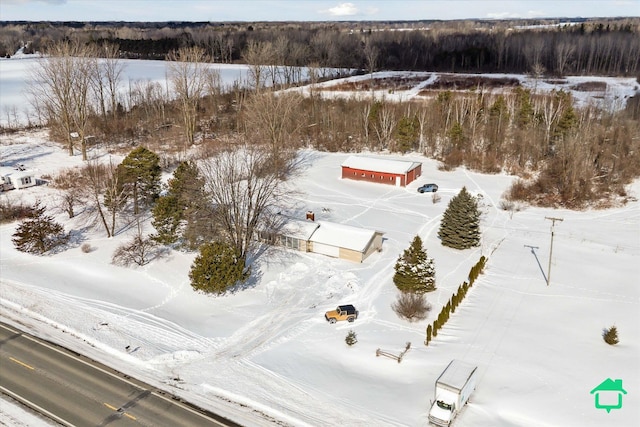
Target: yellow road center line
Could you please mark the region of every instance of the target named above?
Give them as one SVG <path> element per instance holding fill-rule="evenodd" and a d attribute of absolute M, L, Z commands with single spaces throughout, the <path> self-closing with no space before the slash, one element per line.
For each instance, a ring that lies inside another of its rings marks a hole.
<path fill-rule="evenodd" d="M 104 405 L 108 408 L 112 410 L 117 411 L 117 408 L 107 403 L 104 403 Z"/>
<path fill-rule="evenodd" d="M 106 403 L 103 403 L 106 407 L 110 409 L 118 412 L 122 412 L 125 416 L 133 420 L 137 420 L 136 417 L 133 416 L 123 411 L 119 411 L 118 408 L 115 407 L 105 402 Z"/>
<path fill-rule="evenodd" d="M 10 357 L 10 361 L 11 360 L 16 363 L 31 370 L 34 370 L 35 368 L 23 362 L 12 357 Z"/>

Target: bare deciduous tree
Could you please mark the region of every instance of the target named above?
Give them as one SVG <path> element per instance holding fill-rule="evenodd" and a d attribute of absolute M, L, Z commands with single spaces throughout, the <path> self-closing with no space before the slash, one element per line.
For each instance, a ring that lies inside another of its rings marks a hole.
<path fill-rule="evenodd" d="M 558 43 L 555 47 L 555 62 L 556 66 L 555 70 L 558 75 L 563 76 L 570 60 L 575 50 L 575 46 L 567 42 L 562 41 Z"/>
<path fill-rule="evenodd" d="M 198 104 L 207 91 L 208 85 L 212 80 L 211 73 L 215 72 L 209 68 L 206 63 L 207 59 L 205 52 L 201 47 L 185 47 L 169 55 L 169 77 L 181 106 L 185 138 L 187 147 L 194 143 L 197 122 Z"/>
<path fill-rule="evenodd" d="M 261 139 L 267 140 L 274 158 L 278 158 L 283 151 L 287 151 L 290 146 L 289 142 L 296 136 L 303 122 L 295 119 L 303 98 L 297 93 L 283 93 L 277 94 L 272 91 L 266 91 L 252 95 L 245 104 L 246 114 L 246 125 L 249 134 L 256 135 Z"/>
<path fill-rule="evenodd" d="M 36 67 L 31 70 L 31 77 L 32 83 L 30 87 L 31 102 L 36 109 L 41 111 L 50 124 L 57 126 L 64 135 L 68 149 L 69 155 L 74 156 L 74 140 L 77 139 L 80 143 L 83 160 L 87 160 L 86 144 L 85 140 L 91 106 L 89 96 L 89 91 L 95 70 L 95 55 L 91 49 L 76 42 L 68 42 L 64 41 L 54 44 L 47 52 L 48 56 L 38 63 Z"/>
<path fill-rule="evenodd" d="M 390 141 L 397 123 L 393 109 L 383 102 L 378 114 L 378 121 L 373 123 L 373 125 L 376 132 L 381 149 L 388 149 Z"/>
<path fill-rule="evenodd" d="M 80 171 L 76 169 L 63 169 L 58 175 L 53 178 L 52 185 L 61 191 L 61 196 L 60 196 L 62 207 L 68 214 L 69 218 L 73 218 L 75 215 L 75 207 L 81 204 L 84 196 L 84 192 L 82 188 L 82 176 Z"/>
<path fill-rule="evenodd" d="M 545 67 L 539 62 L 535 62 L 531 67 L 531 74 L 534 78 L 535 82 L 534 89 L 534 93 L 537 92 L 537 88 L 539 81 L 544 75 L 546 71 Z"/>
<path fill-rule="evenodd" d="M 244 261 L 248 254 L 254 249 L 256 232 L 270 221 L 272 214 L 280 209 L 284 198 L 288 193 L 284 173 L 272 170 L 270 151 L 264 147 L 251 144 L 244 144 L 236 150 L 226 150 L 198 163 L 205 181 L 205 189 L 213 204 L 214 218 L 221 228 L 222 237 L 235 248 Z M 291 160 L 284 168 L 290 173 L 296 168 Z"/>
<path fill-rule="evenodd" d="M 102 58 L 95 62 L 96 68 L 93 77 L 93 87 L 103 119 L 107 121 L 107 110 L 113 119 L 116 116 L 118 103 L 118 90 L 121 82 L 124 66 L 118 57 L 119 46 L 112 44 L 104 44 L 98 48 L 97 55 Z"/>
<path fill-rule="evenodd" d="M 111 162 L 107 165 L 100 164 L 96 161 L 89 161 L 82 171 L 82 183 L 88 199 L 92 203 L 97 215 L 99 221 L 103 226 L 106 232 L 108 238 L 115 235 L 115 230 L 117 214 L 123 206 L 125 197 L 121 188 L 122 186 L 118 184 L 118 179 L 117 166 Z M 110 223 L 106 221 L 108 212 L 110 215 Z M 104 195 L 107 195 L 108 203 L 104 202 Z"/>
<path fill-rule="evenodd" d="M 252 41 L 248 43 L 242 57 L 244 58 L 249 67 L 248 73 L 249 85 L 253 87 L 255 91 L 260 91 L 265 84 L 268 72 L 268 64 L 272 61 L 273 55 L 273 48 L 271 43 L 263 43 Z"/>
<path fill-rule="evenodd" d="M 364 52 L 365 64 L 367 70 L 371 76 L 376 69 L 378 64 L 379 51 L 373 44 L 370 39 L 365 40 L 363 52 Z"/>
<path fill-rule="evenodd" d="M 138 221 L 138 227 L 136 235 L 130 240 L 120 245 L 114 252 L 112 256 L 112 262 L 113 264 L 127 267 L 133 264 L 140 266 L 144 266 L 163 253 L 161 250 L 159 252 L 157 243 L 148 236 L 144 236 L 140 223 Z"/>

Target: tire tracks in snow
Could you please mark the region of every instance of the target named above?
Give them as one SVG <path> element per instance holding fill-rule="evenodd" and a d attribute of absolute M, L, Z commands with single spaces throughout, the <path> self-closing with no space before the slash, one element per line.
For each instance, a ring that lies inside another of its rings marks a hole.
<path fill-rule="evenodd" d="M 367 426 L 377 425 L 396 426 L 402 425 L 384 414 L 377 412 L 372 412 L 368 407 L 361 411 L 349 400 L 321 390 L 309 385 L 281 375 L 251 361 L 245 359 L 240 363 L 259 375 L 260 380 L 270 384 L 282 384 L 283 394 L 288 400 L 284 409 L 288 412 L 294 411 L 295 418 L 313 426 L 332 425 Z M 311 399 L 322 399 L 323 404 L 310 406 L 306 403 Z M 291 405 L 291 399 L 295 400 L 296 404 Z M 290 393 L 293 388 L 295 394 Z"/>
<path fill-rule="evenodd" d="M 38 307 L 35 313 L 52 324 L 56 323 L 56 306 L 67 307 L 72 306 L 77 312 L 87 312 L 86 319 L 93 319 L 84 331 L 75 331 L 75 335 L 82 335 L 83 339 L 97 346 L 103 339 L 105 334 L 109 334 L 124 347 L 128 345 L 146 350 L 152 355 L 184 351 L 204 352 L 217 341 L 199 335 L 172 322 L 147 313 L 143 310 L 131 309 L 114 303 L 71 295 L 48 289 L 44 291 L 31 285 L 19 284 L 19 287 L 27 292 L 46 295 L 46 299 L 40 298 L 49 302 L 46 307 Z M 36 308 L 25 307 L 22 309 L 32 311 Z M 4 286 L 11 285 L 7 282 L 3 281 Z"/>

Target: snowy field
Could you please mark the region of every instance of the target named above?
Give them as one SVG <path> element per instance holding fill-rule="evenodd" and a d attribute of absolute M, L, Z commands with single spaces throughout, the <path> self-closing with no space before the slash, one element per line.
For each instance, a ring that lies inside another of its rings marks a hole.
<path fill-rule="evenodd" d="M 30 105 L 28 87 L 32 79 L 32 73 L 42 59 L 39 55 L 17 53 L 10 58 L 0 58 L 0 125 L 7 126 L 14 126 L 23 125 L 29 122 L 38 124 L 38 116 Z M 139 89 L 150 83 L 159 85 L 163 92 L 170 95 L 173 91 L 168 79 L 169 71 L 169 61 L 120 59 L 119 63 L 123 67 L 119 89 L 122 97 L 122 103 L 125 107 L 129 103 L 124 100 L 129 91 Z M 248 85 L 249 66 L 241 64 L 228 64 L 216 63 L 209 64 L 209 68 L 217 71 L 222 89 L 227 90 L 235 85 L 244 86 Z M 334 69 L 323 68 L 316 70 L 321 74 L 332 74 L 338 72 Z M 301 78 L 305 78 L 307 70 L 303 68 L 298 69 Z"/>
<path fill-rule="evenodd" d="M 302 193 L 290 201 L 298 212 L 315 211 L 315 218 L 384 231 L 383 250 L 359 264 L 318 255 L 273 248 L 256 260 L 251 281 L 243 290 L 217 298 L 193 292 L 187 276 L 194 254 L 175 252 L 142 268 L 122 268 L 109 264 L 114 248 L 131 236 L 124 232 L 108 240 L 101 229 L 90 228 L 85 214 L 70 221 L 58 207 L 55 217 L 94 249 L 85 254 L 78 245 L 55 255 L 38 257 L 16 251 L 10 241 L 17 223 L 0 225 L 0 319 L 33 334 L 54 341 L 248 426 L 425 426 L 436 379 L 452 358 L 478 365 L 478 387 L 454 425 L 459 427 L 534 426 L 640 426 L 640 226 L 640 180 L 627 189 L 633 199 L 626 205 L 608 210 L 579 212 L 527 207 L 512 213 L 499 209 L 501 197 L 515 177 L 477 174 L 461 168 L 450 172 L 439 171 L 435 161 L 411 154 L 404 158 L 423 162 L 423 176 L 405 188 L 339 179 L 340 165 L 349 154 L 303 151 L 305 171 L 296 183 Z M 427 295 L 434 308 L 427 320 L 412 324 L 398 318 L 389 306 L 398 294 L 392 282 L 394 262 L 416 234 L 421 235 L 429 256 L 435 259 L 438 290 Z M 41 132 L 1 137 L 0 158 L 4 168 L 22 164 L 39 176 L 82 163 L 80 156 L 70 157 Z M 481 198 L 482 246 L 461 252 L 441 246 L 436 234 L 447 203 L 464 187 Z M 487 266 L 455 313 L 428 347 L 424 346 L 425 330 L 482 255 L 488 256 Z M 607 378 L 624 380 L 623 408 L 608 412 L 595 408 L 592 390 Z M 45 185 L 0 194 L 29 203 L 38 197 L 50 207 L 60 206 L 53 190 Z M 356 323 L 329 325 L 322 316 L 325 311 L 350 302 L 361 311 Z M 556 223 L 550 286 L 545 281 L 549 257 L 551 222 L 546 217 L 563 218 Z M 434 204 L 430 194 L 418 194 L 415 188 L 427 182 L 437 182 L 441 201 Z M 602 329 L 616 324 L 621 343 L 609 347 L 601 337 Z M 409 341 L 412 346 L 401 362 L 376 356 L 376 348 L 399 354 Z M 357 333 L 358 343 L 348 348 L 344 339 L 351 328 Z M 0 418 L 17 417 L 0 402 Z"/>

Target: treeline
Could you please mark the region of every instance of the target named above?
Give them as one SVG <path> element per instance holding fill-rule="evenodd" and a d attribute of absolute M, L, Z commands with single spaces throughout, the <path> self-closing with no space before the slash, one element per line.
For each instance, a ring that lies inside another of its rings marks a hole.
<path fill-rule="evenodd" d="M 425 90 L 425 97 L 417 101 L 396 102 L 368 95 L 369 88 L 374 91 L 394 86 L 389 77 L 377 78 L 375 74 L 360 83 L 363 90 L 349 99 L 324 99 L 320 88 L 310 84 L 306 97 L 296 91 L 273 91 L 278 82 L 289 80 L 264 63 L 265 45 L 251 44 L 246 54 L 249 71 L 248 87 L 223 87 L 215 71 L 206 66 L 204 49 L 198 47 L 182 48 L 170 58 L 168 77 L 172 90 L 157 82 L 142 81 L 129 85 L 127 93 L 121 93 L 122 65 L 115 48 L 99 51 L 109 57 L 96 61 L 98 51 L 77 43 L 59 43 L 40 64 L 29 92 L 40 123 L 48 125 L 52 139 L 64 142 L 71 154 L 79 148 L 85 160 L 90 145 L 101 144 L 108 150 L 143 145 L 160 154 L 162 166 L 169 166 L 199 146 L 206 151 L 243 138 L 268 147 L 276 167 L 283 154 L 310 147 L 321 151 L 419 153 L 440 161 L 443 170 L 462 166 L 488 173 L 508 172 L 523 178 L 504 197 L 509 200 L 523 200 L 540 205 L 579 208 L 596 205 L 605 206 L 613 200 L 626 197 L 625 186 L 640 175 L 640 96 L 628 99 L 624 110 L 620 110 L 617 101 L 602 107 L 590 104 L 577 109 L 570 93 L 562 91 L 547 93 L 517 87 L 506 92 L 492 90 L 481 79 L 468 90 Z M 311 82 L 317 81 L 314 68 L 309 68 Z"/>
<path fill-rule="evenodd" d="M 43 51 L 46 45 L 56 40 L 75 39 L 85 43 L 107 43 L 119 45 L 122 58 L 162 59 L 180 47 L 202 47 L 214 61 L 228 63 L 244 61 L 246 49 L 255 44 L 268 45 L 272 54 L 270 60 L 280 65 L 304 66 L 314 64 L 321 67 L 390 70 L 529 73 L 557 75 L 586 75 L 636 76 L 640 71 L 640 18 L 619 18 L 615 19 L 586 19 L 563 23 L 555 20 L 485 21 L 445 21 L 300 23 L 58 23 L 0 22 L 0 56 L 10 55 L 24 45 L 28 51 Z"/>
<path fill-rule="evenodd" d="M 564 92 L 538 93 L 519 88 L 510 93 L 500 94 L 476 90 L 467 92 L 442 91 L 431 99 L 418 102 L 394 102 L 366 99 L 323 99 L 317 92 L 306 98 L 296 93 L 275 95 L 267 89 L 258 93 L 237 90 L 205 92 L 191 110 L 192 132 L 186 136 L 183 106 L 170 98 L 152 83 L 147 83 L 148 87 L 136 87 L 130 96 L 138 101 L 132 109 L 119 109 L 105 121 L 98 113 L 88 123 L 86 133 L 96 136 L 96 143 L 103 141 L 111 147 L 145 145 L 161 153 L 163 166 L 184 155 L 186 137 L 188 146 L 214 147 L 225 141 L 232 141 L 239 135 L 247 135 L 270 146 L 274 152 L 313 148 L 321 151 L 419 153 L 440 161 L 442 169 L 453 169 L 460 166 L 487 173 L 507 172 L 523 178 L 505 196 L 505 200 L 526 202 L 543 206 L 582 208 L 586 206 L 607 206 L 615 199 L 626 196 L 625 186 L 640 175 L 640 104 L 638 97 L 631 98 L 623 111 L 603 111 L 593 106 L 575 108 L 570 94 Z M 51 129 L 63 142 L 65 133 Z"/>

